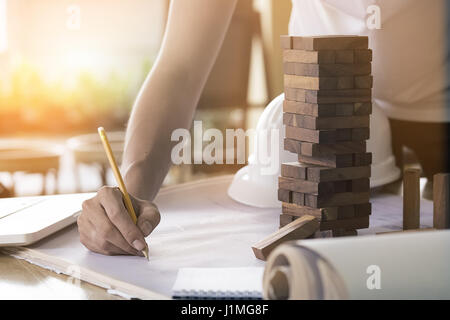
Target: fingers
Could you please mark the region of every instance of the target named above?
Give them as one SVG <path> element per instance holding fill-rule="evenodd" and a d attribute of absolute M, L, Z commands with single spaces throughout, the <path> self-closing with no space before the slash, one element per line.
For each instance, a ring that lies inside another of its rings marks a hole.
<path fill-rule="evenodd" d="M 157 207 L 150 202 L 131 197 L 136 213 L 138 217 L 137 224 L 134 223 L 124 205 L 122 195 L 119 189 L 108 187 L 102 187 L 94 198 L 87 200 L 83 203 L 83 210 L 77 221 L 80 235 L 80 240 L 89 250 L 103 254 L 111 255 L 122 254 L 143 255 L 141 251 L 146 248 L 145 236 L 148 236 L 160 222 L 160 214 Z"/>
<path fill-rule="evenodd" d="M 127 254 L 122 249 L 118 248 L 104 240 L 99 241 L 98 237 L 96 237 L 95 227 L 84 215 L 80 215 L 77 221 L 80 237 L 80 242 L 88 249 L 94 252 L 106 255 L 114 255 Z"/>
<path fill-rule="evenodd" d="M 145 238 L 141 230 L 135 225 L 125 207 L 123 201 L 122 194 L 118 188 L 102 188 L 98 193 L 101 205 L 110 221 L 120 233 L 129 245 L 141 252 L 146 246 Z"/>
<path fill-rule="evenodd" d="M 80 215 L 78 222 L 80 233 L 80 239 L 84 245 L 93 251 L 105 254 L 122 254 L 143 255 L 139 251 L 129 245 L 118 230 L 111 222 L 106 215 L 102 207 L 95 197 L 83 203 L 83 212 L 90 213 L 85 215 Z"/>
<path fill-rule="evenodd" d="M 160 221 L 160 214 L 158 208 L 153 204 L 147 201 L 135 200 L 139 209 L 139 214 L 137 222 L 137 225 L 145 236 L 148 236 L 156 227 Z"/>

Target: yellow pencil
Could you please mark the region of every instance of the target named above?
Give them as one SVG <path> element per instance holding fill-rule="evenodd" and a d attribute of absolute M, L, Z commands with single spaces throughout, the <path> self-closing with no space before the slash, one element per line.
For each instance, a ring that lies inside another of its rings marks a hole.
<path fill-rule="evenodd" d="M 110 164 L 117 182 L 120 190 L 123 196 L 125 206 L 132 220 L 136 224 L 137 222 L 137 218 L 129 195 L 126 188 L 119 170 L 115 159 L 105 131 L 103 127 L 98 127 L 98 131 Z M 149 261 L 148 249 L 148 245 L 142 252 Z"/>

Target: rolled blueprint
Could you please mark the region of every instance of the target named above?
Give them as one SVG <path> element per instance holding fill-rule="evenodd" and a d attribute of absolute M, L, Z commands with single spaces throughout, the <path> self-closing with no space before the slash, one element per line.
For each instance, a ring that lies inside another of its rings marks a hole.
<path fill-rule="evenodd" d="M 450 299 L 450 230 L 443 231 L 415 232 L 370 236 L 304 240 L 284 244 L 275 249 L 269 257 L 265 268 L 263 284 L 265 298 L 274 299 Z"/>

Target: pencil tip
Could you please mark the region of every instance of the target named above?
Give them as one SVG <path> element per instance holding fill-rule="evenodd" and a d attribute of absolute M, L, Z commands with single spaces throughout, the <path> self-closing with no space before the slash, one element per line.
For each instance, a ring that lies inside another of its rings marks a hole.
<path fill-rule="evenodd" d="M 147 248 L 145 249 L 141 252 L 145 255 L 144 256 L 147 260 L 148 261 L 149 261 L 149 257 L 148 250 Z"/>

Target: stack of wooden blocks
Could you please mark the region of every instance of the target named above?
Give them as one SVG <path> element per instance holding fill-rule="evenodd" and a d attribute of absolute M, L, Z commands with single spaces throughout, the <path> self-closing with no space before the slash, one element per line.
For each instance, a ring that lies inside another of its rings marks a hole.
<path fill-rule="evenodd" d="M 298 154 L 298 162 L 282 164 L 279 182 L 278 198 L 282 203 L 282 213 L 280 217 L 280 228 L 300 217 L 307 215 L 317 217 L 321 231 L 332 230 L 334 236 L 357 235 L 357 229 L 368 228 L 371 209 L 369 198 L 372 154 L 366 152 L 366 141 L 369 137 L 369 118 L 372 109 L 371 100 L 371 91 L 373 80 L 371 73 L 372 52 L 368 47 L 368 37 L 358 36 L 302 37 L 281 36 L 283 52 L 285 97 L 283 108 L 283 121 L 286 128 L 284 144 L 285 150 Z"/>

